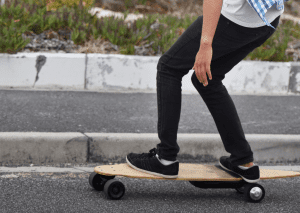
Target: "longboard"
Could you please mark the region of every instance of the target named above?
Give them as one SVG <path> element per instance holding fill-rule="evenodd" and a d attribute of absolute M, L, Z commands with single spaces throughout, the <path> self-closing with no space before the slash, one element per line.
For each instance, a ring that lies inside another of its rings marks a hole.
<path fill-rule="evenodd" d="M 246 200 L 255 203 L 259 202 L 265 197 L 265 190 L 259 183 L 247 183 L 239 176 L 232 172 L 225 170 L 218 165 L 191 164 L 185 163 L 180 163 L 178 177 L 176 178 L 165 178 L 138 171 L 132 168 L 126 163 L 122 164 L 112 165 L 104 165 L 95 167 L 89 178 L 90 185 L 95 189 L 99 191 L 103 191 L 108 199 L 112 199 L 114 200 L 122 198 L 125 193 L 125 186 L 118 180 L 114 180 L 115 176 L 122 176 L 130 178 L 149 179 L 174 180 L 186 180 L 196 187 L 201 188 L 232 188 L 236 189 L 238 193 L 244 194 Z M 283 178 L 300 176 L 300 172 L 278 170 L 260 169 L 260 180 Z"/>

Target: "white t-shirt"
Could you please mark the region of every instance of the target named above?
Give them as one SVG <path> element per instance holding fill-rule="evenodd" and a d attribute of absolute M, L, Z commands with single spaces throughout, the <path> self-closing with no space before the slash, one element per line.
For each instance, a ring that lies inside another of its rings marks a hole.
<path fill-rule="evenodd" d="M 221 14 L 226 17 L 226 18 L 239 25 L 250 28 L 255 28 L 263 26 L 267 25 L 266 24 L 260 17 L 255 10 L 251 7 L 247 1 L 248 0 L 223 0 L 223 6 L 222 4 Z M 280 15 L 284 12 L 284 8 L 283 10 L 277 10 L 276 8 L 276 4 L 274 4 L 267 12 L 265 15 L 266 18 L 270 24 Z"/>

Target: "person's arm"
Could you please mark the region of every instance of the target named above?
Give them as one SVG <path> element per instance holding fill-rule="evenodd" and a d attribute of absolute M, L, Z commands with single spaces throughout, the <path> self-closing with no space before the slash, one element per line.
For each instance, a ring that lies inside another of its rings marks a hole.
<path fill-rule="evenodd" d="M 208 85 L 206 73 L 211 81 L 212 77 L 210 67 L 213 52 L 212 48 L 212 44 L 215 33 L 221 12 L 223 0 L 204 0 L 203 7 L 203 20 L 202 33 L 200 43 L 200 47 L 195 60 L 194 66 L 193 68 L 198 79 L 204 86 Z"/>
<path fill-rule="evenodd" d="M 202 30 L 201 45 L 204 44 L 212 45 L 213 38 L 215 33 L 216 29 L 219 19 L 221 12 L 223 1 L 224 0 L 204 0 L 203 7 L 203 23 Z"/>

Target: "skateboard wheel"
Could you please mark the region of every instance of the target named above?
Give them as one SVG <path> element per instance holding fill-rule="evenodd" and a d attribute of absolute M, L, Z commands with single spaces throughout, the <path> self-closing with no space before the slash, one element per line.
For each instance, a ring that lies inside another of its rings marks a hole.
<path fill-rule="evenodd" d="M 255 203 L 257 203 L 261 201 L 264 197 L 265 195 L 265 191 L 263 187 L 260 185 L 255 183 L 253 184 L 246 184 L 244 190 L 244 192 L 245 200 L 248 201 Z"/>
<path fill-rule="evenodd" d="M 117 180 L 111 179 L 106 182 L 104 186 L 104 192 L 106 196 L 108 199 L 117 200 L 121 198 L 122 198 L 125 193 L 125 187 L 123 183 Z"/>
<path fill-rule="evenodd" d="M 104 185 L 109 179 L 112 179 L 116 176 L 107 176 L 101 175 L 95 172 L 92 172 L 89 177 L 89 182 L 90 186 L 94 188 L 95 190 L 99 191 L 103 191 Z"/>

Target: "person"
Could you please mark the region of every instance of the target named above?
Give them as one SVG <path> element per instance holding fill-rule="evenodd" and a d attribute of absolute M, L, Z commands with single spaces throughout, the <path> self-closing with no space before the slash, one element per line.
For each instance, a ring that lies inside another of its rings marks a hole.
<path fill-rule="evenodd" d="M 157 126 L 160 143 L 148 153 L 131 153 L 126 156 L 127 163 L 134 169 L 165 178 L 178 178 L 179 162 L 176 158 L 180 148 L 177 143 L 177 134 L 181 108 L 181 87 L 182 77 L 188 73 L 191 67 L 194 71 L 191 80 L 193 85 L 201 96 L 209 110 L 215 122 L 226 151 L 232 155 L 222 156 L 219 161 L 220 166 L 241 176 L 246 182 L 253 183 L 260 180 L 259 166 L 254 163 L 253 153 L 243 131 L 235 106 L 222 81 L 227 73 L 257 47 L 261 46 L 275 31 L 279 23 L 280 16 L 284 10 L 283 0 L 234 0 L 204 0 L 203 7 L 203 16 L 199 16 L 186 30 L 171 47 L 168 51 L 163 54 L 158 61 L 156 78 L 157 82 L 158 122 Z"/>

